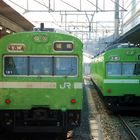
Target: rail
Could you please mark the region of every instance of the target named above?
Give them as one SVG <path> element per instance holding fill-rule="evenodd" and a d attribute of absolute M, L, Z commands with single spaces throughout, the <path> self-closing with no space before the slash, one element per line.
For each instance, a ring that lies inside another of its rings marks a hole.
<path fill-rule="evenodd" d="M 132 139 L 133 140 L 139 140 L 139 139 L 136 135 L 134 131 L 130 128 L 126 121 L 125 121 L 121 115 L 119 115 L 119 118 L 123 125 L 126 129 Z"/>

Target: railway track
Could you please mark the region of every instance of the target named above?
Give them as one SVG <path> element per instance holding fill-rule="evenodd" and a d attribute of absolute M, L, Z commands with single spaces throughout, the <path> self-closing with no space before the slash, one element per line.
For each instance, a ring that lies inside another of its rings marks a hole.
<path fill-rule="evenodd" d="M 125 129 L 128 133 L 132 140 L 140 140 L 140 117 L 133 117 L 123 116 L 119 115 L 119 119 L 124 127 Z"/>

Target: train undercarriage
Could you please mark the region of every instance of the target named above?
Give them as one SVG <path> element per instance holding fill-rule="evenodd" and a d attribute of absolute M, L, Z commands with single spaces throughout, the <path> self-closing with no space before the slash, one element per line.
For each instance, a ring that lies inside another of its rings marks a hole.
<path fill-rule="evenodd" d="M 105 102 L 106 103 L 108 108 L 113 111 L 130 111 L 128 110 L 133 111 L 140 111 L 140 97 L 132 95 L 125 95 L 123 96 L 109 96 L 103 97 Z"/>
<path fill-rule="evenodd" d="M 126 111 L 136 112 L 140 111 L 140 96 L 137 96 L 133 94 L 125 94 L 122 96 L 104 96 L 102 92 L 94 82 L 91 78 L 91 80 L 94 86 L 98 93 L 101 93 L 99 94 L 98 94 L 101 98 L 105 104 L 107 108 L 113 112 Z"/>
<path fill-rule="evenodd" d="M 30 110 L 1 110 L 0 113 L 0 119 L 1 129 L 4 129 L 15 132 L 49 132 L 63 133 L 73 129 L 76 127 L 78 127 L 80 124 L 80 117 L 81 111 L 79 110 L 72 110 L 64 111 L 64 112 L 60 110 L 51 110 L 44 108 L 33 108 Z"/>

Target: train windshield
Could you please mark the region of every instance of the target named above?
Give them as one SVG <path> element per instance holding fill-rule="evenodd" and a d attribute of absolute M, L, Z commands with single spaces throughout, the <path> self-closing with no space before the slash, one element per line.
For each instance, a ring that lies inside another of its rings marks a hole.
<path fill-rule="evenodd" d="M 126 76 L 131 76 L 140 75 L 140 63 L 138 63 L 130 62 L 132 63 L 128 62 L 130 63 L 126 62 L 122 63 L 109 62 L 108 64 L 107 62 L 106 69 L 106 74 L 109 76 L 121 76 L 119 75 Z"/>
<path fill-rule="evenodd" d="M 133 63 L 123 63 L 122 68 L 122 75 L 130 76 L 135 75 L 136 75 L 135 70 L 135 65 L 137 64 Z"/>
<path fill-rule="evenodd" d="M 121 75 L 121 63 L 116 63 L 110 62 L 108 63 L 107 63 L 106 67 L 106 71 L 108 76 L 117 76 Z"/>
<path fill-rule="evenodd" d="M 5 57 L 4 60 L 4 74 L 7 75 L 27 75 L 27 57 Z"/>
<path fill-rule="evenodd" d="M 55 62 L 56 64 L 54 66 L 54 71 L 55 69 L 54 74 L 57 75 L 76 75 L 77 73 L 77 60 L 74 56 L 73 58 L 69 57 L 57 57 L 55 58 Z"/>
<path fill-rule="evenodd" d="M 28 56 L 21 57 L 19 56 L 7 56 L 5 57 L 4 58 L 4 74 L 7 75 L 28 75 L 26 76 L 35 75 L 41 75 L 46 76 L 44 75 L 53 76 L 77 76 L 77 57 L 73 56 L 66 57 L 62 57 L 48 56 L 44 57 L 38 56 L 40 57 Z"/>
<path fill-rule="evenodd" d="M 30 57 L 29 62 L 29 75 L 52 75 L 52 57 Z"/>

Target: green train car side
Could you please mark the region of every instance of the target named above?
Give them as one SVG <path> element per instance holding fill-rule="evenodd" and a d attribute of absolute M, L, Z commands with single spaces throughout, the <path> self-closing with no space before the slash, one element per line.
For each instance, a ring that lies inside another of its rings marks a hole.
<path fill-rule="evenodd" d="M 117 110 L 137 110 L 139 109 L 140 101 L 140 49 L 138 48 L 117 48 L 115 49 L 109 50 L 94 58 L 91 64 L 91 75 L 92 79 L 98 88 L 101 92 L 103 99 L 109 108 L 114 111 Z"/>
<path fill-rule="evenodd" d="M 6 36 L 0 40 L 0 122 L 1 128 L 5 128 L 14 131 L 25 131 L 61 132 L 65 132 L 74 128 L 80 125 L 80 119 L 82 107 L 83 93 L 82 59 L 83 61 L 82 54 L 83 44 L 79 39 L 70 35 L 51 32 L 22 32 Z"/>

